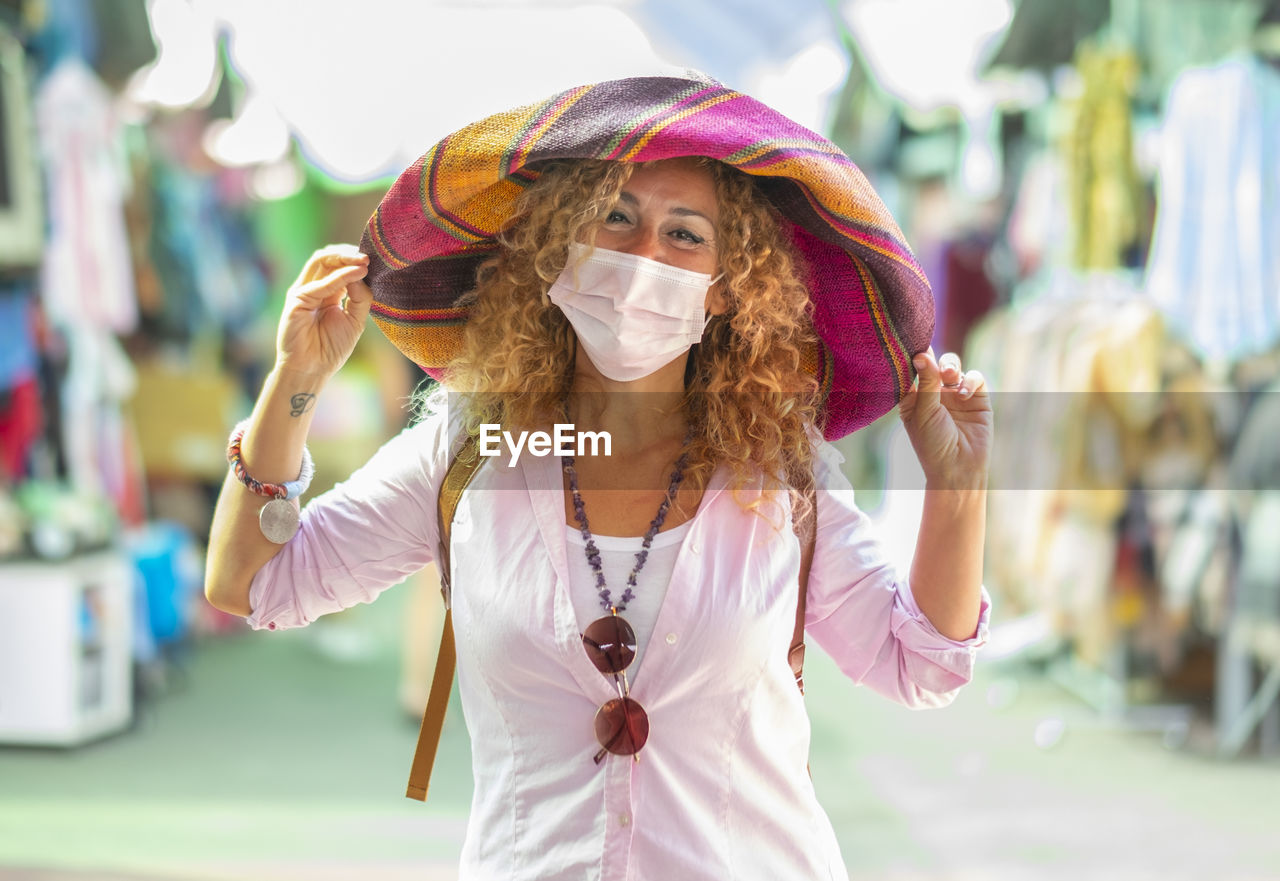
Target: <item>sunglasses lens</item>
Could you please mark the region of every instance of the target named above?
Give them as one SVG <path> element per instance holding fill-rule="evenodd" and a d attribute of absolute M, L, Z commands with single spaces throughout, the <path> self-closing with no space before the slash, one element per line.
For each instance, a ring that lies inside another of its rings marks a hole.
<path fill-rule="evenodd" d="M 649 721 L 646 713 L 639 703 L 628 697 L 611 699 L 598 710 L 595 719 L 595 730 L 598 741 L 609 752 L 619 755 L 631 755 L 637 752 L 645 745 L 649 732 Z"/>
<path fill-rule="evenodd" d="M 634 660 L 637 641 L 633 630 L 626 620 L 616 615 L 608 615 L 598 619 L 588 626 L 582 637 L 583 644 L 589 657 L 598 670 L 605 675 L 619 674 Z"/>

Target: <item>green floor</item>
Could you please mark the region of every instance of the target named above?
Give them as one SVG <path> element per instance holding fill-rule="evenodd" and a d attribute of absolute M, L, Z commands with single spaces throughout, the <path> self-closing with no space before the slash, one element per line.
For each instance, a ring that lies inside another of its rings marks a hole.
<path fill-rule="evenodd" d="M 329 632 L 362 634 L 376 650 L 345 662 L 320 649 L 319 630 L 235 635 L 201 641 L 169 680 L 169 693 L 145 708 L 132 731 L 75 751 L 0 748 L 0 879 L 7 881 L 297 881 L 453 879 L 470 789 L 467 747 L 459 713 L 451 714 L 428 807 L 401 797 L 415 730 L 397 704 L 399 626 L 404 601 L 393 592 Z M 1157 737 L 1107 726 L 1074 698 L 1022 669 L 990 665 L 949 710 L 909 712 L 850 686 L 814 650 L 806 673 L 815 731 L 812 770 L 855 879 L 957 881 L 973 879 L 1221 879 L 1243 881 L 1280 878 L 1280 762 L 1218 762 L 1193 749 L 1168 750 Z M 1036 746 L 1037 732 L 1063 732 L 1051 747 Z"/>

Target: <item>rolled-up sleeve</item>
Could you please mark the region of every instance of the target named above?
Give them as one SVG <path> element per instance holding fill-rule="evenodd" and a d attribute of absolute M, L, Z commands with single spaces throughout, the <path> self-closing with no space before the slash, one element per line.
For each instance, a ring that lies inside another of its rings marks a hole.
<path fill-rule="evenodd" d="M 972 638 L 958 642 L 941 634 L 918 608 L 907 583 L 887 556 L 869 517 L 855 506 L 852 489 L 839 470 L 839 454 L 825 445 L 814 464 L 818 485 L 818 527 L 806 609 L 806 631 L 851 679 L 910 707 L 935 707 L 951 702 L 959 688 L 971 679 L 977 649 L 986 642 L 990 616 L 990 599 L 983 589 L 979 623 Z"/>
<path fill-rule="evenodd" d="M 320 616 L 374 600 L 378 594 L 434 560 L 439 539 L 436 508 L 438 488 L 448 463 L 449 444 L 444 416 L 435 416 L 407 429 L 386 444 L 350 478 L 310 502 L 302 512 L 300 530 L 253 579 L 249 596 L 252 612 L 247 620 L 253 629 L 285 629 L 304 626 Z"/>

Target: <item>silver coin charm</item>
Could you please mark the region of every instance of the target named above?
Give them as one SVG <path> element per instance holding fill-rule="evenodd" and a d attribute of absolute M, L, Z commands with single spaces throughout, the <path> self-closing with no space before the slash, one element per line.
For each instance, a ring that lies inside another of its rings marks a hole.
<path fill-rule="evenodd" d="M 267 503 L 260 511 L 259 522 L 262 534 L 273 543 L 280 544 L 287 543 L 297 532 L 300 526 L 300 515 L 295 502 L 280 498 L 276 498 Z"/>

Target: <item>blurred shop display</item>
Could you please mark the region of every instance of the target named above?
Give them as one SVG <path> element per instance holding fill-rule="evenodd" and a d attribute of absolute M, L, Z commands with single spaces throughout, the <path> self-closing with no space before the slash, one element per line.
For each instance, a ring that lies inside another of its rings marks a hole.
<path fill-rule="evenodd" d="M 1280 430 L 1273 404 L 1280 376 L 1280 228 L 1280 124 L 1275 106 L 1280 73 L 1280 2 L 1257 0 L 1020 0 L 1000 42 L 975 57 L 982 88 L 917 80 L 915 101 L 901 86 L 877 81 L 875 51 L 858 63 L 869 29 L 853 27 L 854 62 L 843 99 L 876 111 L 851 120 L 847 105 L 834 113 L 850 149 L 895 199 L 910 240 L 933 283 L 937 308 L 934 349 L 963 349 L 966 363 L 983 369 L 997 392 L 997 429 L 988 532 L 987 583 L 1026 657 L 1117 725 L 1162 730 L 1170 743 L 1186 740 L 1192 721 L 1212 726 L 1212 742 L 1225 756 L 1255 747 L 1270 755 L 1280 751 L 1280 568 L 1271 493 L 1280 490 L 1280 478 L 1265 461 Z M 843 4 L 853 24 L 871 22 L 877 0 Z M 847 453 L 855 467 L 880 455 L 854 441 Z M 950 101 L 923 101 L 949 90 Z"/>
<path fill-rule="evenodd" d="M 225 38 L 211 45 L 209 93 L 180 105 L 140 104 L 131 93 L 137 72 L 159 58 L 149 15 L 173 15 L 175 5 L 139 0 L 0 0 L 0 498 L 0 742 L 74 745 L 126 728 L 143 702 L 158 701 L 183 682 L 182 666 L 201 638 L 243 629 L 241 620 L 214 611 L 202 600 L 203 544 L 216 494 L 226 474 L 225 450 L 228 428 L 244 414 L 273 358 L 274 328 L 284 291 L 308 253 L 324 242 L 349 238 L 362 227 L 378 197 L 371 189 L 344 189 L 306 166 L 289 139 L 269 170 L 215 160 L 210 135 L 244 108 L 245 83 L 232 68 Z M 313 448 L 321 470 L 317 491 L 348 473 L 403 423 L 416 369 L 370 336 L 317 415 Z"/>
<path fill-rule="evenodd" d="M 1217 751 L 1231 756 L 1254 744 L 1268 755 L 1280 752 L 1280 563 L 1275 553 L 1280 383 L 1280 54 L 1275 36 L 1280 4 L 1248 0 L 1047 4 L 1029 0 L 1019 5 L 1008 39 L 991 64 L 1041 78 L 1048 88 L 1043 103 L 1003 109 L 1006 211 L 984 268 L 1000 295 L 966 335 L 965 361 L 982 367 L 999 393 L 988 543 L 988 585 L 1010 619 L 1040 621 L 1029 655 L 1045 659 L 1047 672 L 1119 724 L 1184 732 L 1193 716 L 1211 719 Z M 1042 31 L 1024 26 L 1049 16 L 1060 26 Z"/>
<path fill-rule="evenodd" d="M 256 342 L 271 261 L 257 243 L 242 173 L 225 170 L 198 151 L 207 113 L 176 113 L 150 121 L 120 99 L 131 75 L 156 56 L 144 0 L 8 0 L 0 8 L 0 742 L 72 746 L 129 727 L 137 700 L 158 697 L 198 631 L 221 625 L 200 597 L 201 545 L 213 495 L 222 478 L 226 428 L 246 406 L 243 386 L 260 374 Z"/>

